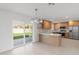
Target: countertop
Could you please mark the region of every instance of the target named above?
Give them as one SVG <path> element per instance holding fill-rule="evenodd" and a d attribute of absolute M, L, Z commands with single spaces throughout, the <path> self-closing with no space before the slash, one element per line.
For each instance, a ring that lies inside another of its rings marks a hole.
<path fill-rule="evenodd" d="M 49 33 L 39 33 L 42 35 L 46 35 L 57 36 L 61 36 L 61 34 Z"/>

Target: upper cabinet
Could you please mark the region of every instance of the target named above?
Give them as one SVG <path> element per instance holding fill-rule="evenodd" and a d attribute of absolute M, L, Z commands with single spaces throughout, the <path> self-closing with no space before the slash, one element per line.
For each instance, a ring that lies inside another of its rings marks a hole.
<path fill-rule="evenodd" d="M 58 23 L 54 23 L 54 28 L 55 30 L 59 30 L 60 29 L 60 25 L 62 24 Z"/>
<path fill-rule="evenodd" d="M 52 25 L 51 21 L 47 20 L 43 20 L 42 27 L 44 29 L 51 29 L 51 25 Z"/>
<path fill-rule="evenodd" d="M 69 21 L 69 26 L 79 26 L 79 21 Z"/>
<path fill-rule="evenodd" d="M 69 25 L 69 23 L 67 22 L 62 22 L 61 25 L 61 27 L 66 27 L 66 29 Z"/>

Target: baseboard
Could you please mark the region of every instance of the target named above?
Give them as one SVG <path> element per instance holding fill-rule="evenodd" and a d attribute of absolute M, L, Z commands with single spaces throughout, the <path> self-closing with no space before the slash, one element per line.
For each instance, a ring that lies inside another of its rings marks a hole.
<path fill-rule="evenodd" d="M 0 53 L 6 52 L 12 50 L 13 48 L 9 49 L 7 49 L 3 50 L 5 49 L 0 49 Z"/>
<path fill-rule="evenodd" d="M 3 50 L 4 49 L 0 49 L 0 54 L 5 52 L 10 51 L 19 47 L 25 46 L 27 44 L 22 44 L 24 45 L 21 45 L 17 47 L 12 48 Z"/>

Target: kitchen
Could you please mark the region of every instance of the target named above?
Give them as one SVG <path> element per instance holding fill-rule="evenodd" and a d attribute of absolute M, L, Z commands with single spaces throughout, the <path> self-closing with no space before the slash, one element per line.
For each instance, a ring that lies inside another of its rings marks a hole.
<path fill-rule="evenodd" d="M 79 40 L 79 21 L 77 20 L 70 21 L 64 22 L 59 22 L 55 23 L 49 20 L 46 20 L 46 19 L 42 21 L 43 22 L 39 24 L 41 29 L 41 32 L 38 33 L 40 33 L 39 37 L 39 41 L 44 42 L 42 43 L 52 44 L 58 46 L 61 46 L 62 44 L 63 37 L 64 38 L 74 40 Z M 52 37 L 51 38 L 51 36 L 52 36 Z M 47 40 L 46 41 L 46 39 L 47 39 Z M 54 40 L 54 41 L 53 42 L 53 40 Z M 55 44 L 53 44 L 53 43 L 54 43 Z"/>

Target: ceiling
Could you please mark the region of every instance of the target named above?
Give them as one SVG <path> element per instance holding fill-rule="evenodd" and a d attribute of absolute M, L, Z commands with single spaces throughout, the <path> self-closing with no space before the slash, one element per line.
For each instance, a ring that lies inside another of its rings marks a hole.
<path fill-rule="evenodd" d="M 38 17 L 48 18 L 52 20 L 52 21 L 56 20 L 61 19 L 65 21 L 71 19 L 79 19 L 79 3 L 55 3 L 55 5 L 50 5 L 49 7 L 48 3 L 0 3 L 0 9 L 3 9 L 8 10 L 13 12 L 23 14 L 21 15 L 25 15 L 28 16 L 26 15 L 33 17 L 35 12 L 34 9 L 37 8 L 38 10 Z"/>

